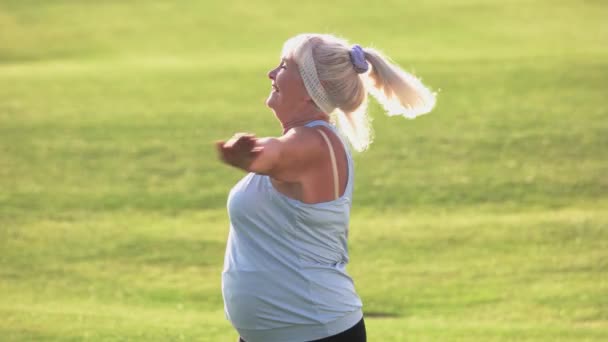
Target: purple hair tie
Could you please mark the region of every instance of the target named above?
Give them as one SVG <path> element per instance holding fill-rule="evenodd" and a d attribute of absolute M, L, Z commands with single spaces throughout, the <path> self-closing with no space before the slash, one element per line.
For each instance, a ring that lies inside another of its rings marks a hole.
<path fill-rule="evenodd" d="M 352 46 L 351 50 L 349 51 L 350 59 L 353 65 L 356 72 L 360 74 L 361 73 L 365 73 L 369 68 L 368 62 L 366 61 L 364 52 L 362 48 L 357 44 Z"/>

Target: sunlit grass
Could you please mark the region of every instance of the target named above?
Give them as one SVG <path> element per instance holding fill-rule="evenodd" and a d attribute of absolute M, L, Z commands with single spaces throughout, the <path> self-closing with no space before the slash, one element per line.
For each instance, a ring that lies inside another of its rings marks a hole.
<path fill-rule="evenodd" d="M 365 305 L 369 341 L 603 341 L 608 339 L 608 113 L 604 105 L 608 81 L 608 8 L 599 2 L 550 1 L 426 1 L 422 4 L 392 2 L 383 6 L 354 1 L 290 3 L 231 1 L 173 1 L 40 2 L 7 0 L 0 3 L 0 318 L 0 339 L 9 341 L 166 340 L 235 341 L 236 334 L 224 317 L 220 288 L 220 275 L 228 226 L 225 205 L 228 190 L 243 174 L 218 163 L 211 143 L 241 130 L 263 135 L 280 134 L 280 126 L 263 104 L 270 88 L 265 72 L 277 62 L 282 42 L 293 34 L 312 31 L 336 33 L 364 46 L 378 47 L 439 94 L 436 110 L 413 121 L 385 116 L 377 104 L 370 105 L 376 136 L 370 150 L 356 156 L 356 187 L 350 238 L 351 272 Z"/>

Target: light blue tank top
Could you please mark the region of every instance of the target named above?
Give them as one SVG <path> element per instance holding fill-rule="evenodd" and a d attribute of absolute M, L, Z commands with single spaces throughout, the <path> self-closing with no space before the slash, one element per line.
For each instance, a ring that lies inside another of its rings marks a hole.
<path fill-rule="evenodd" d="M 252 173 L 248 174 L 233 187 L 228 198 L 228 213 L 231 222 L 222 275 L 222 288 L 226 316 L 246 342 L 292 342 L 316 340 L 337 334 L 353 326 L 362 318 L 361 301 L 357 294 L 352 280 L 345 270 L 349 260 L 347 242 L 354 177 L 354 164 L 348 148 L 339 135 L 344 146 L 348 161 L 348 181 L 344 195 L 334 201 L 312 204 L 308 204 L 286 196 L 274 188 L 268 176 Z M 335 127 L 323 121 L 314 121 L 305 125 L 311 127 L 321 125 L 331 128 L 337 135 Z"/>

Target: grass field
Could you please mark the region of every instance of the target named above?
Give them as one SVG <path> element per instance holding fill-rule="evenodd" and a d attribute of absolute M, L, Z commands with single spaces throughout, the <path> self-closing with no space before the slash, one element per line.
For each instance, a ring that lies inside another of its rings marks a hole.
<path fill-rule="evenodd" d="M 271 88 L 265 72 L 276 64 L 283 41 L 299 32 L 328 32 L 344 36 L 359 44 L 379 48 L 439 93 L 436 111 L 413 121 L 386 117 L 374 102 L 370 108 L 377 137 L 368 152 L 356 155 L 356 187 L 350 238 L 351 274 L 365 305 L 369 341 L 608 341 L 608 2 L 567 0 L 375 2 L 357 0 L 284 2 L 272 1 L 69 1 L 0 0 L 0 341 L 236 341 L 237 335 L 224 317 L 219 281 L 228 226 L 225 205 L 228 190 L 243 174 L 218 163 L 211 143 L 241 130 L 276 136 L 281 128 L 263 103 Z"/>

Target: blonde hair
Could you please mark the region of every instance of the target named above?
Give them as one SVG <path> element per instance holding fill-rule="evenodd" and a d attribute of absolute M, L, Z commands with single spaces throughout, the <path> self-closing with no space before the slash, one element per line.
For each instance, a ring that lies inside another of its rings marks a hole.
<path fill-rule="evenodd" d="M 351 47 L 346 40 L 331 35 L 321 34 L 301 34 L 289 39 L 284 45 L 282 56 L 293 59 L 298 67 L 308 93 L 319 108 L 328 114 L 332 115 L 339 128 L 348 139 L 351 145 L 358 151 L 366 150 L 372 142 L 371 120 L 367 114 L 367 93 L 371 93 L 385 109 L 389 115 L 400 115 L 411 118 L 430 112 L 436 103 L 435 94 L 422 84 L 418 78 L 404 71 L 375 49 L 367 48 L 362 49 L 366 62 L 371 65 L 371 70 L 359 74 L 351 61 Z"/>

